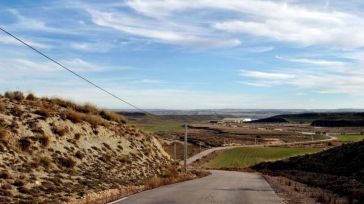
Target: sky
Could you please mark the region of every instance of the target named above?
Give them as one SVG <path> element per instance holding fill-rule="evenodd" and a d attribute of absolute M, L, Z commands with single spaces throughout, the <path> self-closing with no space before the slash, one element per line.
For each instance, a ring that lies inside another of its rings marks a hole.
<path fill-rule="evenodd" d="M 309 0 L 305 1 L 289 0 L 108 0 L 99 1 L 93 0 L 76 1 L 72 0 L 48 1 L 44 0 L 0 1 L 0 26 L 85 77 L 127 101 L 143 109 L 221 109 L 225 108 L 260 109 L 311 109 L 364 108 L 364 2 L 359 0 Z M 15 90 L 34 93 L 39 96 L 61 97 L 82 103 L 90 102 L 104 108 L 131 108 L 98 90 L 2 33 L 0 33 L 0 92 Z"/>

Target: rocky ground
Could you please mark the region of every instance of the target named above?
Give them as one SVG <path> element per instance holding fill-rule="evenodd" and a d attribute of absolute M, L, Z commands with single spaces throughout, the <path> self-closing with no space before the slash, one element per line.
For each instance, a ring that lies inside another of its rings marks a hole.
<path fill-rule="evenodd" d="M 138 185 L 152 177 L 168 177 L 173 173 L 170 167 L 173 162 L 165 152 L 156 138 L 149 134 L 142 132 L 127 124 L 124 118 L 112 112 L 98 109 L 90 104 L 82 105 L 77 105 L 71 102 L 59 99 L 37 98 L 31 94 L 24 96 L 19 92 L 9 92 L 0 98 L 0 203 L 58 203 L 74 201 L 82 198 L 89 194 L 110 189 L 116 189 L 131 185 Z"/>

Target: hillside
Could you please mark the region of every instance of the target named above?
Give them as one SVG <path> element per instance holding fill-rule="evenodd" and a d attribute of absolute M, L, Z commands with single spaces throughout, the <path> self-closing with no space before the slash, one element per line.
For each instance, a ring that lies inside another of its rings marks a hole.
<path fill-rule="evenodd" d="M 334 192 L 343 196 L 347 196 L 351 202 L 349 203 L 354 203 L 364 200 L 364 141 L 348 144 L 333 148 L 320 153 L 291 158 L 289 160 L 273 162 L 274 163 L 265 163 L 255 166 L 254 169 L 266 173 L 284 176 L 309 185 L 326 189 Z"/>
<path fill-rule="evenodd" d="M 364 113 L 360 112 L 350 112 L 334 113 L 330 112 L 328 113 L 312 113 L 290 114 L 277 115 L 271 117 L 253 121 L 253 123 L 278 123 L 282 122 L 301 123 L 308 123 L 314 126 L 331 127 L 347 127 L 364 126 Z"/>
<path fill-rule="evenodd" d="M 172 162 L 155 137 L 151 135 L 138 130 L 127 124 L 124 118 L 112 112 L 98 109 L 90 104 L 82 105 L 77 105 L 71 102 L 55 98 L 37 98 L 31 94 L 25 97 L 19 92 L 7 92 L 4 96 L 0 96 L 0 186 L 0 203 L 55 203 L 66 202 L 81 198 L 88 194 L 111 189 L 116 189 L 132 185 L 140 185 L 148 178 L 154 176 L 163 176 L 170 173 L 168 168 Z"/>

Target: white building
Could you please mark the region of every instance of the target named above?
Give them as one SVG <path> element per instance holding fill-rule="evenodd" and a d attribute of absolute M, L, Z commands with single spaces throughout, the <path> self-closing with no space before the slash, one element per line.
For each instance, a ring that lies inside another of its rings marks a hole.
<path fill-rule="evenodd" d="M 243 123 L 250 122 L 253 120 L 250 118 L 225 118 L 221 121 L 223 121 L 223 123 Z"/>

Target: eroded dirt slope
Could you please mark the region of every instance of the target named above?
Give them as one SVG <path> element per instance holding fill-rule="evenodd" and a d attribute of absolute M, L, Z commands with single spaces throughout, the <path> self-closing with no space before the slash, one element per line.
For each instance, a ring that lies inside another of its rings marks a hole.
<path fill-rule="evenodd" d="M 164 152 L 160 144 L 153 136 L 140 131 L 131 126 L 127 125 L 124 119 L 118 115 L 111 112 L 99 110 L 91 105 L 79 105 L 59 99 L 37 98 L 32 95 L 25 97 L 20 93 L 9 92 L 0 97 L 0 190 L 0 203 L 57 203 L 80 198 L 90 193 L 130 185 L 135 185 L 152 176 L 165 174 L 167 168 L 171 163 L 170 157 Z"/>

